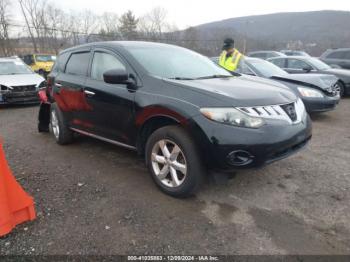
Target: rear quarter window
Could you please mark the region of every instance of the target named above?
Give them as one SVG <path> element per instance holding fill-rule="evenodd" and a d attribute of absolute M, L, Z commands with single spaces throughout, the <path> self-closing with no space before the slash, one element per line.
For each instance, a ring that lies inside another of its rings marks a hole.
<path fill-rule="evenodd" d="M 90 52 L 80 52 L 78 53 L 73 53 L 70 57 L 68 61 L 65 69 L 65 73 L 68 74 L 75 75 L 86 76 L 90 57 Z"/>

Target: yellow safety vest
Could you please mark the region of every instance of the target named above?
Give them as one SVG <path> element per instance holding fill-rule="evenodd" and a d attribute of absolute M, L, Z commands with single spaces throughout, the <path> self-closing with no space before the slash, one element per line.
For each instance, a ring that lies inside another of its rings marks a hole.
<path fill-rule="evenodd" d="M 237 68 L 242 55 L 237 49 L 234 49 L 232 56 L 226 57 L 227 52 L 225 50 L 223 51 L 222 52 L 219 59 L 219 65 L 229 71 L 235 71 Z"/>

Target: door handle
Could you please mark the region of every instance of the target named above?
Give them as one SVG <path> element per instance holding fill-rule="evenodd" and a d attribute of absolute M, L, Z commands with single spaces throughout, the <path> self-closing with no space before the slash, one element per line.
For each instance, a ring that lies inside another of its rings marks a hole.
<path fill-rule="evenodd" d="M 95 94 L 96 93 L 86 90 L 84 90 L 84 93 L 89 96 L 94 96 Z"/>

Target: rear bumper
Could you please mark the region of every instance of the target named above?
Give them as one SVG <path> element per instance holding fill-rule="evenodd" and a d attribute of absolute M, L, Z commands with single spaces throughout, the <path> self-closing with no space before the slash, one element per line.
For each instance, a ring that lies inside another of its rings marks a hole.
<path fill-rule="evenodd" d="M 30 104 L 39 103 L 38 91 L 31 91 L 29 92 L 12 92 L 0 93 L 0 104 Z"/>
<path fill-rule="evenodd" d="M 336 97 L 314 98 L 302 98 L 303 101 L 306 109 L 308 113 L 313 113 L 330 111 L 335 109 L 337 104 L 339 103 L 340 97 L 338 96 Z"/>

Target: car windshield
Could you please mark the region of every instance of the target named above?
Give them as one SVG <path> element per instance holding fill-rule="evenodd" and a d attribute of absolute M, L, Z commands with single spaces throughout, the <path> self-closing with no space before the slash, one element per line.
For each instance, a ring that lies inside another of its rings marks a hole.
<path fill-rule="evenodd" d="M 210 59 L 190 50 L 184 48 L 173 46 L 163 45 L 155 45 L 157 46 L 137 47 L 127 47 L 127 49 L 132 55 L 151 75 L 164 78 L 168 78 L 182 80 L 190 80 L 199 78 L 222 77 L 233 77 L 230 73 L 214 63 Z"/>
<path fill-rule="evenodd" d="M 56 61 L 56 56 L 52 55 L 36 55 L 35 58 L 37 62 L 52 62 Z"/>
<path fill-rule="evenodd" d="M 320 60 L 316 58 L 309 58 L 307 61 L 313 65 L 316 69 L 321 70 L 326 70 L 331 68 L 331 67 Z"/>
<path fill-rule="evenodd" d="M 249 66 L 253 68 L 253 70 L 258 72 L 258 73 L 264 77 L 271 78 L 269 77 L 276 76 L 284 76 L 288 74 L 287 72 L 275 65 L 267 61 L 263 60 L 254 59 L 254 60 L 245 61 Z"/>
<path fill-rule="evenodd" d="M 23 62 L 19 61 L 2 61 L 4 62 L 0 62 L 0 75 L 6 75 L 25 74 L 33 74 L 34 72 L 26 65 Z"/>

